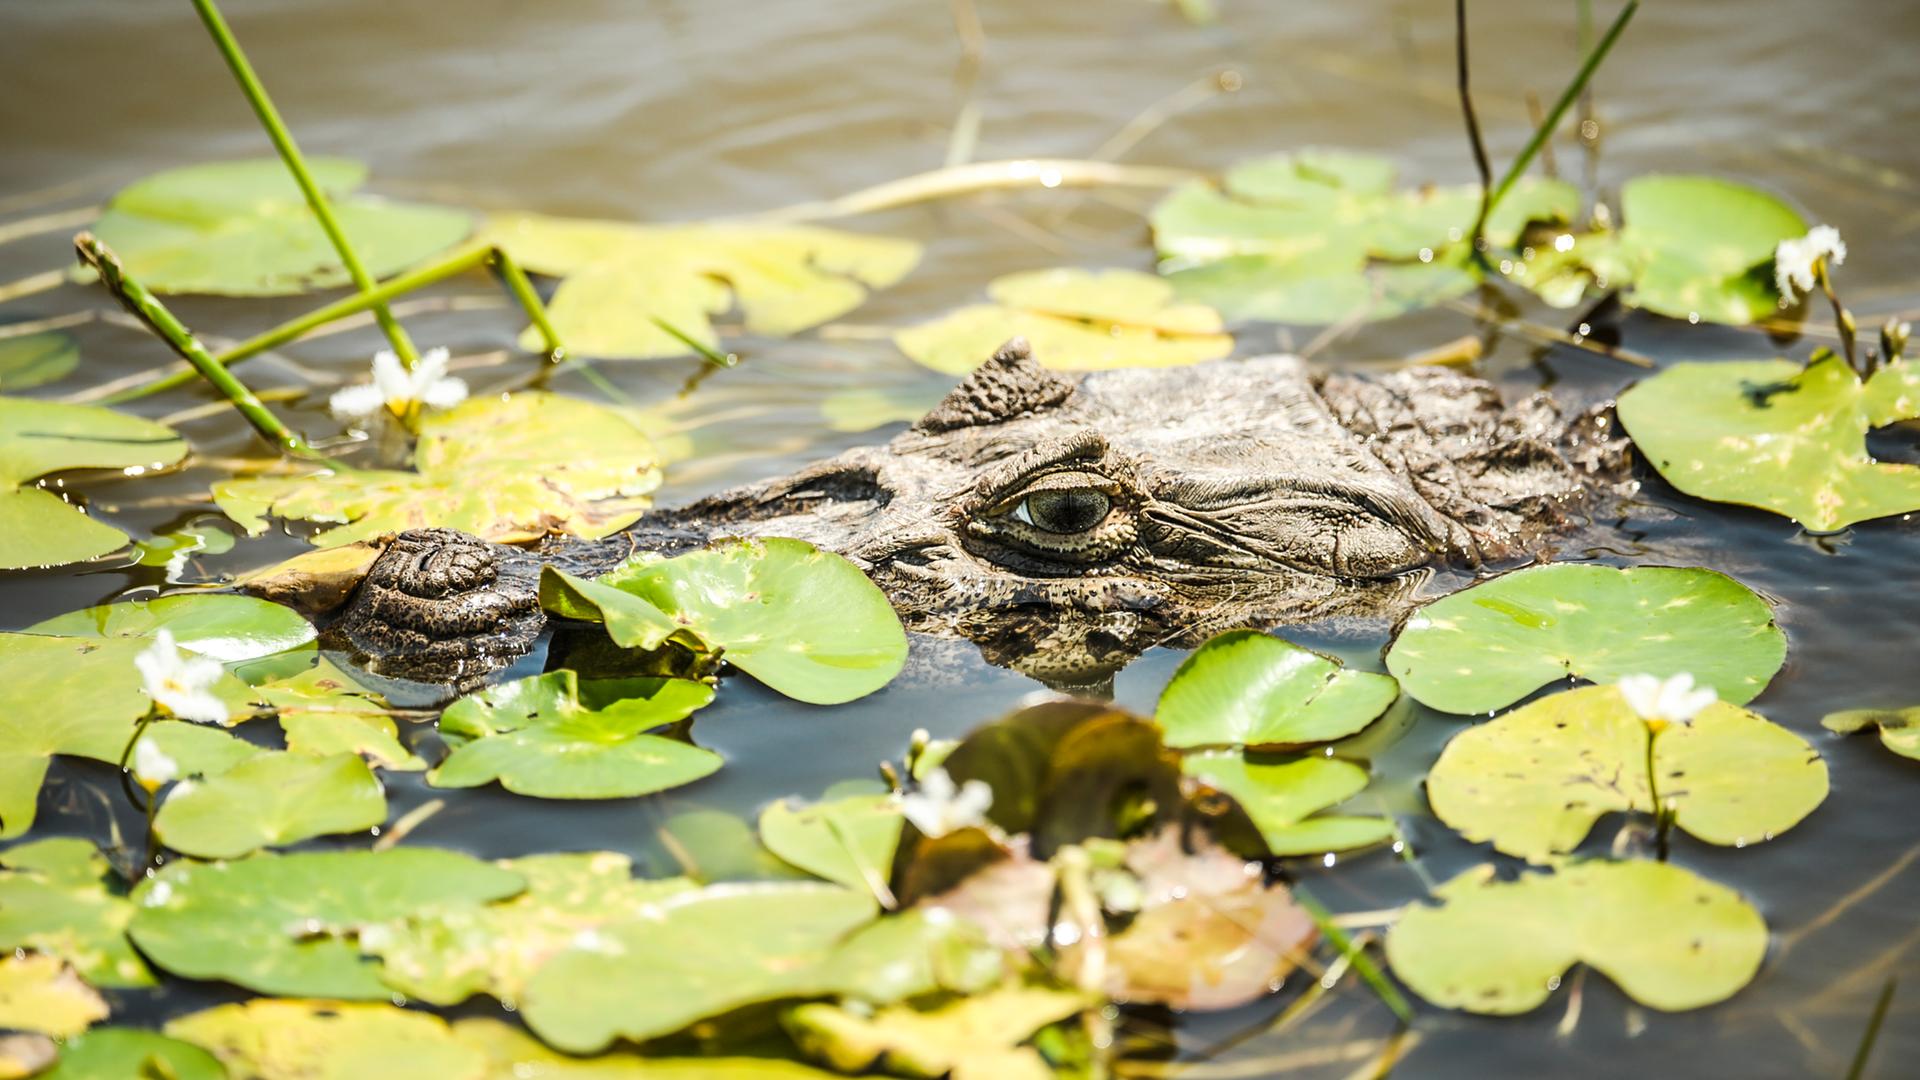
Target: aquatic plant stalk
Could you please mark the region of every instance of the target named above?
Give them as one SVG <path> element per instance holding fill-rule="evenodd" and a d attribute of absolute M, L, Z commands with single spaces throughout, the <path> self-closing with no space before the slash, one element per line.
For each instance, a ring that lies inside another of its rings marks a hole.
<path fill-rule="evenodd" d="M 1413 1009 L 1364 951 L 1355 947 L 1353 941 L 1333 919 L 1329 911 L 1297 884 L 1292 889 L 1294 900 L 1308 913 L 1321 933 L 1349 962 L 1353 969 L 1403 1025 L 1412 1025 Z"/>
<path fill-rule="evenodd" d="M 1843 305 L 1832 285 L 1828 258 L 1823 257 L 1814 259 L 1813 266 L 1814 274 L 1834 313 L 1836 328 L 1839 334 L 1848 365 L 1863 376 L 1872 374 L 1872 365 L 1863 367 L 1859 362 L 1856 349 L 1856 324 L 1851 312 Z"/>
<path fill-rule="evenodd" d="M 657 316 L 649 316 L 650 320 L 659 328 L 696 352 L 712 364 L 726 369 L 738 365 L 738 357 L 732 353 L 723 354 L 711 347 L 687 334 L 671 323 Z"/>
<path fill-rule="evenodd" d="M 290 455 L 325 462 L 331 462 L 289 429 L 194 336 L 156 297 L 134 280 L 126 276 L 115 254 L 88 232 L 82 232 L 74 240 L 78 257 L 98 274 L 101 281 L 129 312 L 148 326 L 221 392 L 262 436 Z"/>
<path fill-rule="evenodd" d="M 984 191 L 1033 188 L 1120 186 L 1166 188 L 1204 177 L 1202 173 L 1182 168 L 1128 165 L 1079 159 L 1017 159 L 973 163 L 911 175 L 827 200 L 808 202 L 748 217 L 753 221 L 795 223 L 843 218 Z"/>
<path fill-rule="evenodd" d="M 352 247 L 326 195 L 312 175 L 291 134 L 213 0 L 191 0 L 281 158 L 303 192 L 307 202 L 357 289 L 365 293 L 376 284 Z M 372 306 L 376 321 L 406 368 L 412 370 L 420 356 L 405 330 L 383 303 Z"/>
<path fill-rule="evenodd" d="M 1848 1070 L 1847 1080 L 1859 1080 L 1865 1073 L 1866 1066 L 1871 1057 L 1878 1036 L 1897 986 L 1897 979 L 1890 976 L 1877 999 L 1866 1029 Z"/>
<path fill-rule="evenodd" d="M 1463 116 L 1481 186 L 1481 198 L 1475 226 L 1468 237 L 1474 259 L 1484 265 L 1484 223 L 1489 214 L 1493 186 L 1491 169 L 1470 91 L 1470 68 L 1468 46 L 1466 0 L 1456 0 L 1456 61 L 1458 93 Z"/>

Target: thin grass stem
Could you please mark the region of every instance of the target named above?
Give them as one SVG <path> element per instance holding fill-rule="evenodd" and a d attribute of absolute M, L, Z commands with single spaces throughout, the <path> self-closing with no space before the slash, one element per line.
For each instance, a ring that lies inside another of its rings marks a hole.
<path fill-rule="evenodd" d="M 1292 890 L 1295 901 L 1309 914 L 1322 934 L 1348 961 L 1353 969 L 1403 1025 L 1411 1025 L 1414 1018 L 1411 1006 L 1364 951 L 1356 947 L 1351 937 L 1336 923 L 1328 910 L 1296 884 Z"/>

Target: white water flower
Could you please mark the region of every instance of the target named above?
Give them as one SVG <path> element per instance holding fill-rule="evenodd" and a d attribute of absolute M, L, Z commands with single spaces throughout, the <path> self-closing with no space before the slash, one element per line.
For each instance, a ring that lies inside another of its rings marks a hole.
<path fill-rule="evenodd" d="M 222 726 L 229 721 L 229 711 L 226 705 L 210 691 L 225 671 L 218 661 L 193 654 L 183 654 L 177 648 L 172 634 L 164 628 L 156 633 L 153 645 L 135 657 L 135 664 L 144 678 L 145 689 L 154 702 L 176 718 Z"/>
<path fill-rule="evenodd" d="M 1790 301 L 1800 294 L 1809 293 L 1816 287 L 1815 262 L 1824 258 L 1830 267 L 1843 264 L 1847 254 L 1847 248 L 1837 229 L 1827 225 L 1819 225 L 1810 230 L 1804 237 L 1780 241 L 1776 248 L 1774 260 L 1776 285 L 1783 299 Z"/>
<path fill-rule="evenodd" d="M 416 405 L 429 409 L 445 409 L 464 401 L 469 392 L 464 380 L 446 375 L 450 357 L 447 349 L 436 348 L 422 355 L 414 368 L 408 372 L 394 352 L 383 349 L 372 360 L 372 382 L 346 387 L 334 393 L 329 400 L 329 407 L 336 419 L 348 423 L 366 421 L 385 409 L 398 418 Z"/>
<path fill-rule="evenodd" d="M 987 823 L 985 813 L 993 803 L 993 791 L 985 781 L 973 778 L 957 788 L 952 778 L 943 767 L 929 773 L 915 792 L 904 795 L 899 800 L 904 815 L 925 837 L 936 838 L 966 827 L 984 827 Z"/>
<path fill-rule="evenodd" d="M 133 746 L 132 767 L 135 778 L 146 788 L 153 790 L 179 777 L 179 767 L 177 762 L 158 747 L 150 737 L 143 737 Z"/>
<path fill-rule="evenodd" d="M 1703 709 L 1719 700 L 1716 692 L 1710 687 L 1695 688 L 1693 675 L 1682 672 L 1663 680 L 1656 676 L 1644 674 L 1625 676 L 1618 681 L 1617 687 L 1629 706 L 1644 721 L 1657 730 L 1671 724 L 1688 722 Z"/>

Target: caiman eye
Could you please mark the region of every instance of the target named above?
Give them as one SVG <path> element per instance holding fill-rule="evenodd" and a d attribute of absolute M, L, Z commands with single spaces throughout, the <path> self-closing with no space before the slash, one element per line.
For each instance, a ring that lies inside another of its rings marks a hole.
<path fill-rule="evenodd" d="M 1087 532 L 1105 520 L 1111 510 L 1112 498 L 1097 488 L 1075 487 L 1034 491 L 1025 496 L 1013 510 L 1012 516 L 1017 520 L 1049 533 L 1070 534 Z"/>

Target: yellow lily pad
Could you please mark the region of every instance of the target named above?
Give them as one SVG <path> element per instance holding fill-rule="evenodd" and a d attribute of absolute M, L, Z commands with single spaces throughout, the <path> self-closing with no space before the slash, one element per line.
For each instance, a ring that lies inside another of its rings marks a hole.
<path fill-rule="evenodd" d="M 33 954 L 0 956 L 0 1028 L 31 1032 L 61 1038 L 77 1035 L 110 1013 L 104 998 L 60 959 L 50 956 Z"/>
<path fill-rule="evenodd" d="M 459 1042 L 442 1018 L 385 1005 L 316 1000 L 257 1000 L 207 1009 L 172 1020 L 163 1028 L 168 1036 L 208 1049 L 224 1064 L 233 1080 L 420 1080 L 490 1080 L 484 1054 Z"/>

